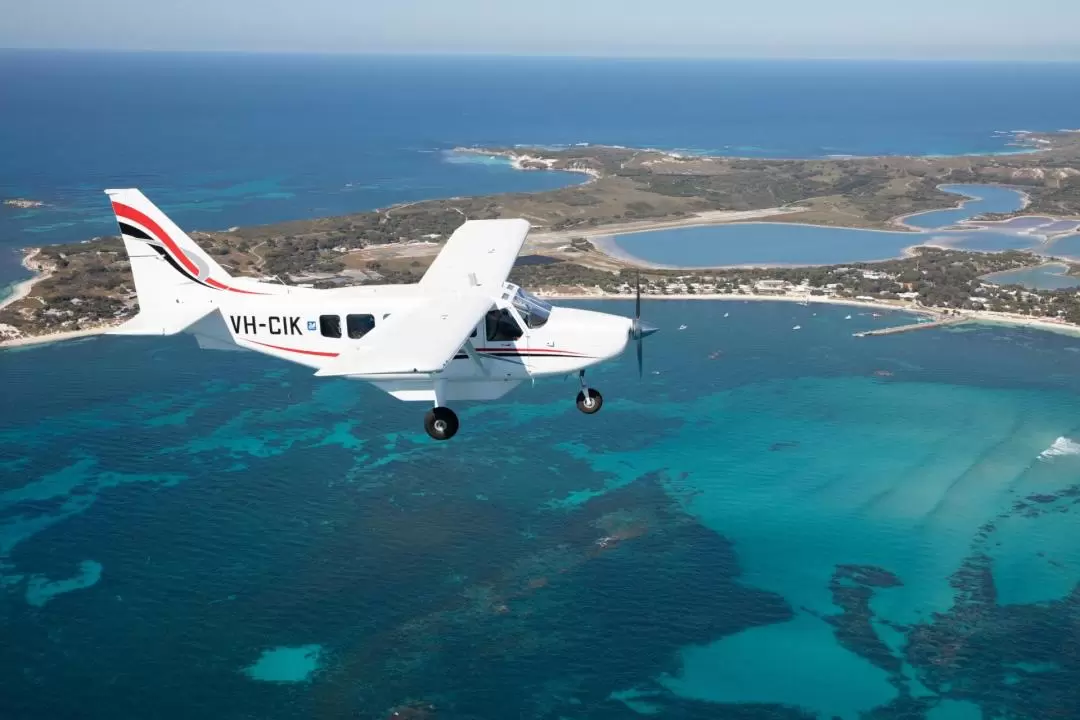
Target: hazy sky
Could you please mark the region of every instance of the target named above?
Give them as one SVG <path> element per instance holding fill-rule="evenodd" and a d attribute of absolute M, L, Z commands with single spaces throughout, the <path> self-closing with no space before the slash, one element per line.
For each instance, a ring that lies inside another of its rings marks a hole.
<path fill-rule="evenodd" d="M 529 3 L 504 0 L 154 0 L 29 0 L 5 3 L 0 28 L 0 47 L 399 53 L 481 53 L 646 56 L 954 58 L 1080 60 L 1080 0 L 680 0 L 543 0 Z"/>

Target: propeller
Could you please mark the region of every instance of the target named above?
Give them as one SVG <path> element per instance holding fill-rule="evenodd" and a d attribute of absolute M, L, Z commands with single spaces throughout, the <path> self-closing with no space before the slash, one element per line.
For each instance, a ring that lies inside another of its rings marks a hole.
<path fill-rule="evenodd" d="M 643 339 L 656 332 L 659 329 L 641 321 L 641 295 L 640 272 L 638 272 L 636 281 L 635 315 L 630 330 L 630 335 L 632 339 L 636 340 L 636 346 L 637 362 L 639 373 L 639 377 L 643 377 Z"/>

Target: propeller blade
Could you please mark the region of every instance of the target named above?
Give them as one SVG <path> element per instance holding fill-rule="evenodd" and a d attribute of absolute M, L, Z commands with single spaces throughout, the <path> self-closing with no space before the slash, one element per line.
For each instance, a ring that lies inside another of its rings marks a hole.
<path fill-rule="evenodd" d="M 643 378 L 643 337 L 639 334 L 637 341 L 637 361 L 639 373 L 639 378 Z"/>
<path fill-rule="evenodd" d="M 639 270 L 636 275 L 636 294 L 635 317 L 635 325 L 639 319 L 640 321 L 641 311 L 641 295 L 640 272 Z"/>

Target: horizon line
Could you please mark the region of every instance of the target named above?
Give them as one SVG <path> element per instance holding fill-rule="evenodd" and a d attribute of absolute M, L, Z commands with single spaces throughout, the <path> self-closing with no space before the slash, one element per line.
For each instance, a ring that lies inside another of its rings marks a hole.
<path fill-rule="evenodd" d="M 328 57 L 444 58 L 468 58 L 564 60 L 686 61 L 820 62 L 869 62 L 922 64 L 939 63 L 1010 64 L 1080 64 L 1080 58 L 999 58 L 978 56 L 962 57 L 842 56 L 793 55 L 787 56 L 740 55 L 658 55 L 563 53 L 521 53 L 470 51 L 457 52 L 453 51 L 429 52 L 425 51 L 299 50 L 182 49 L 73 47 L 0 47 L 0 53 L 86 53 L 109 54 L 202 55 Z"/>

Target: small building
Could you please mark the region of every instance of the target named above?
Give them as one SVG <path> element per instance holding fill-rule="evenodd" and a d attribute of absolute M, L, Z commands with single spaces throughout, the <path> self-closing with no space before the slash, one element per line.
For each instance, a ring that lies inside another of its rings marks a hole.
<path fill-rule="evenodd" d="M 788 282 L 781 280 L 762 280 L 755 283 L 754 290 L 759 293 L 770 294 L 780 294 L 785 292 L 789 286 Z"/>

